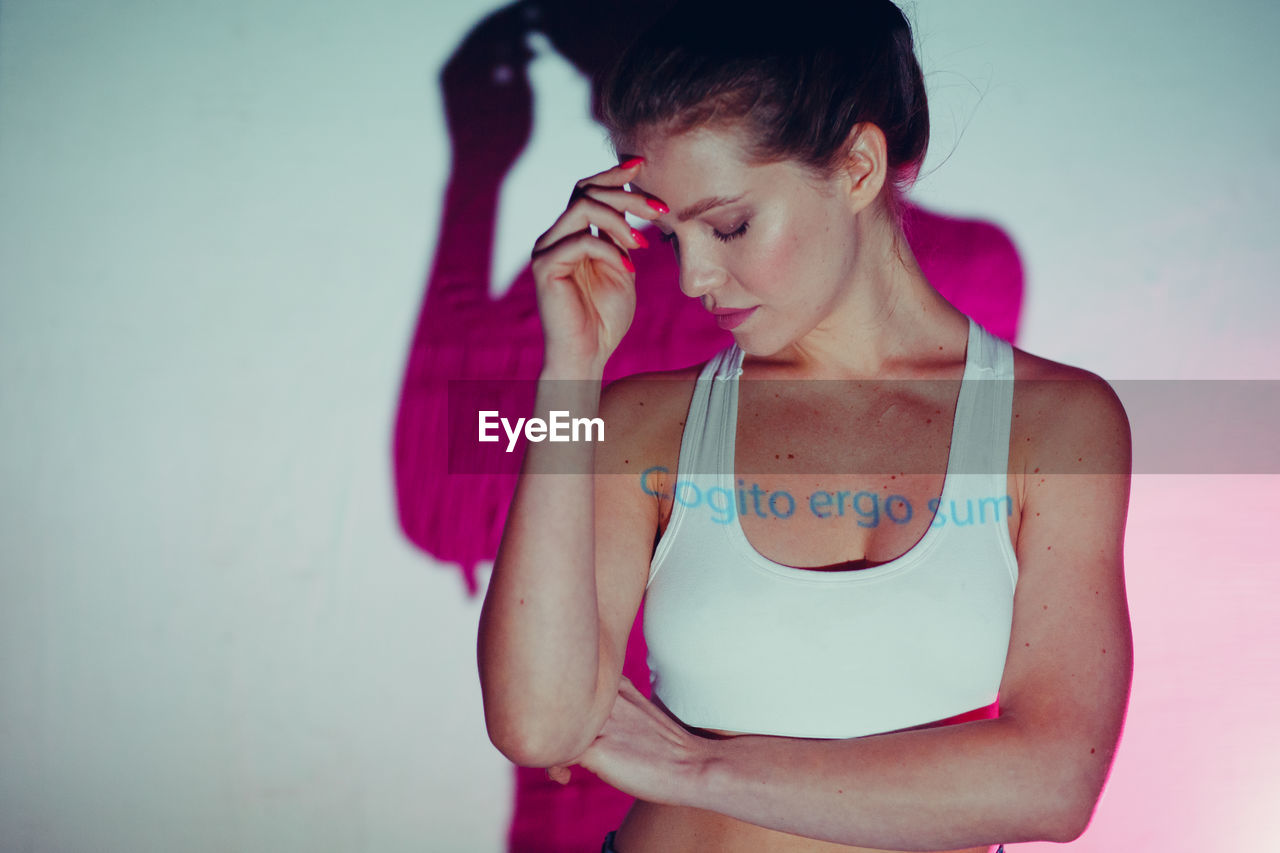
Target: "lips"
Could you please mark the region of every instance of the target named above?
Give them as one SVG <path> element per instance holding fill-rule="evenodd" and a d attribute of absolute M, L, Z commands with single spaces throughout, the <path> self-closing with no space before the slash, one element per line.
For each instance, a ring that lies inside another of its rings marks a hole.
<path fill-rule="evenodd" d="M 723 330 L 731 330 L 742 324 L 756 311 L 759 306 L 744 309 L 726 308 L 720 308 L 712 309 L 712 313 L 716 318 L 717 325 Z"/>

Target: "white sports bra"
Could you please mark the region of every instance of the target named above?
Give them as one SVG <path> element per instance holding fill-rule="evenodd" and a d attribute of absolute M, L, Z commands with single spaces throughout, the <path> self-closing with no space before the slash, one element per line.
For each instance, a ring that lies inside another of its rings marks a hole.
<path fill-rule="evenodd" d="M 891 731 L 946 719 L 996 702 L 1010 636 L 1017 563 L 1008 532 L 1007 464 L 1012 406 L 1013 349 L 970 320 L 966 362 L 956 407 L 947 472 L 931 526 L 910 550 L 890 562 L 852 571 L 818 571 L 785 566 L 762 556 L 748 541 L 735 514 L 731 521 L 695 501 L 694 494 L 733 496 L 733 463 L 742 352 L 735 344 L 708 362 L 697 382 L 680 446 L 677 499 L 652 561 L 644 604 L 644 628 L 654 695 L 685 724 L 702 728 L 794 737 L 845 738 Z"/>

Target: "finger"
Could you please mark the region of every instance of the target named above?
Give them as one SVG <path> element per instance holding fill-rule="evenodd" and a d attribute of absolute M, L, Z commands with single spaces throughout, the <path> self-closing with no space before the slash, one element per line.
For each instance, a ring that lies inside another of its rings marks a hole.
<path fill-rule="evenodd" d="M 571 778 L 571 774 L 570 767 L 566 765 L 557 765 L 546 769 L 547 778 L 562 785 L 567 785 Z"/>
<path fill-rule="evenodd" d="M 637 190 L 592 185 L 583 188 L 582 193 L 589 197 L 605 203 L 617 210 L 648 220 L 655 220 L 663 214 L 669 212 L 668 206 L 652 196 Z"/>
<path fill-rule="evenodd" d="M 582 189 L 589 185 L 621 186 L 631 180 L 638 172 L 644 162 L 643 158 L 633 157 L 624 160 L 617 165 L 603 171 L 579 180 L 576 185 L 578 189 Z"/>
<path fill-rule="evenodd" d="M 531 261 L 536 281 L 542 281 L 546 272 L 549 278 L 563 278 L 584 261 L 592 260 L 603 264 L 618 273 L 624 280 L 634 276 L 635 269 L 626 252 L 602 238 L 593 236 L 587 231 L 578 231 L 547 247 L 535 250 Z"/>
<path fill-rule="evenodd" d="M 611 239 L 617 246 L 631 248 L 642 248 L 646 241 L 630 225 L 621 212 L 609 205 L 588 196 L 584 196 L 572 204 L 535 243 L 533 252 L 536 253 L 570 235 L 587 230 L 593 226 Z"/>
<path fill-rule="evenodd" d="M 570 198 L 570 205 L 583 195 L 589 193 L 603 199 L 597 190 L 628 192 L 628 196 L 614 198 L 617 202 L 614 206 L 642 218 L 655 219 L 659 216 L 670 212 L 670 208 L 661 200 L 650 194 L 632 188 L 628 185 L 638 174 L 645 161 L 638 156 L 626 160 L 618 166 L 578 181 Z"/>

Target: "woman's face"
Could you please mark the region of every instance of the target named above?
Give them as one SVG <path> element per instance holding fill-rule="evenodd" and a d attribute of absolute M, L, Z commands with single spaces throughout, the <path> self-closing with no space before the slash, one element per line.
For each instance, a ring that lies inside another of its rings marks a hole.
<path fill-rule="evenodd" d="M 847 294 L 856 261 L 855 214 L 847 199 L 846 183 L 840 175 L 824 182 L 794 160 L 760 165 L 747 162 L 735 130 L 702 128 L 676 135 L 649 134 L 633 147 L 645 158 L 632 187 L 655 196 L 670 208 L 656 223 L 676 248 L 682 290 L 716 315 L 721 327 L 731 330 L 741 349 L 755 355 L 772 355 L 816 329 Z"/>

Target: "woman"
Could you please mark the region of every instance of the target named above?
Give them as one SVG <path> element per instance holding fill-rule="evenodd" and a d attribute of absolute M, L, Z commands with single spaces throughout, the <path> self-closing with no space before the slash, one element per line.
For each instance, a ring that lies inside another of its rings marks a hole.
<path fill-rule="evenodd" d="M 924 91 L 906 20 L 890 2 L 869 0 L 837 6 L 789 2 L 782 18 L 765 5 L 702 3 L 680 5 L 624 54 L 602 96 L 601 111 L 623 163 L 579 183 L 568 209 L 535 245 L 534 262 L 546 348 L 536 408 L 604 420 L 608 442 L 530 445 L 482 613 L 479 652 L 487 722 L 493 743 L 517 764 L 546 767 L 560 780 L 576 762 L 638 799 L 606 851 L 984 851 L 1001 842 L 1074 839 L 1088 823 L 1118 739 L 1129 687 L 1131 646 L 1121 564 L 1130 454 L 1127 421 L 1113 393 L 1098 377 L 1012 349 L 950 306 L 925 280 L 900 233 L 900 195 L 923 161 L 928 132 Z M 646 247 L 623 214 L 652 221 L 676 247 L 682 288 L 734 335 L 735 345 L 703 367 L 599 387 L 604 364 L 626 331 L 635 308 L 632 252 Z M 651 702 L 620 675 L 627 632 L 643 598 L 654 690 Z"/>

